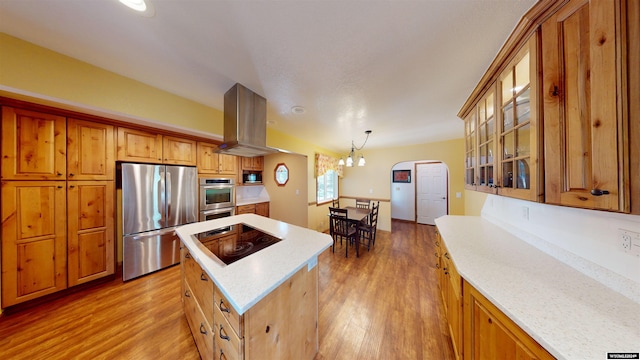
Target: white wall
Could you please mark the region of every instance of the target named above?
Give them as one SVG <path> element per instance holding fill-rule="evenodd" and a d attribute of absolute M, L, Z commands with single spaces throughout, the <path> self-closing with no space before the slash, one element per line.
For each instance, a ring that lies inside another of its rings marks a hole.
<path fill-rule="evenodd" d="M 503 227 L 543 251 L 634 300 L 640 302 L 640 257 L 624 251 L 618 233 L 618 228 L 640 233 L 640 216 L 548 205 L 488 194 L 482 210 L 482 217 Z M 528 210 L 528 221 L 524 214 Z"/>
<path fill-rule="evenodd" d="M 394 183 L 391 178 L 391 218 L 396 219 L 412 221 L 415 221 L 415 170 L 414 161 L 408 161 L 399 163 L 393 166 L 391 170 L 411 170 L 411 183 Z M 388 176 L 392 177 L 392 171 Z"/>

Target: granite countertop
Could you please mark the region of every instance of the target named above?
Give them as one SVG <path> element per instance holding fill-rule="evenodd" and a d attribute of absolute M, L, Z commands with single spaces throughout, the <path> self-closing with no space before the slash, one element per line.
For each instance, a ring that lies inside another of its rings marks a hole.
<path fill-rule="evenodd" d="M 638 353 L 640 349 L 640 304 L 620 294 L 529 244 L 491 222 L 480 217 L 464 216 L 444 216 L 436 220 L 436 225 L 460 275 L 486 297 L 554 356 L 560 359 L 606 359 L 609 352 Z"/>
<path fill-rule="evenodd" d="M 317 265 L 317 258 L 320 253 L 332 245 L 332 240 L 329 235 L 254 214 L 239 215 L 185 225 L 178 228 L 176 232 L 195 260 L 206 272 L 238 313 L 242 314 L 267 295 L 300 269 L 306 265 L 310 270 Z M 282 240 L 262 250 L 228 265 L 226 265 L 203 246 L 193 235 L 205 231 L 239 223 L 243 223 L 280 238 Z"/>

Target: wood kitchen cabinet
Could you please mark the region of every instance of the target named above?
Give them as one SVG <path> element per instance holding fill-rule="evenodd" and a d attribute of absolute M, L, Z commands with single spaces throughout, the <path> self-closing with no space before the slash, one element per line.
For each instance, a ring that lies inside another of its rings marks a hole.
<path fill-rule="evenodd" d="M 73 286 L 107 276 L 115 273 L 115 245 L 114 222 L 115 216 L 114 211 L 115 181 L 68 181 L 67 186 L 68 235 L 67 241 L 68 275 L 68 285 Z"/>
<path fill-rule="evenodd" d="M 177 165 L 196 166 L 196 141 L 157 133 L 152 131 L 146 131 L 122 127 L 118 127 L 117 134 L 117 159 L 122 161 L 160 163 Z"/>
<path fill-rule="evenodd" d="M 465 184 L 468 189 L 534 201 L 541 201 L 543 195 L 542 188 L 542 173 L 539 168 L 541 157 L 541 127 L 538 119 L 537 72 L 537 52 L 538 36 L 535 32 L 509 62 L 505 64 L 505 68 L 494 83 L 490 85 L 482 97 L 470 108 L 469 113 L 465 118 L 465 144 L 466 148 L 465 171 Z"/>
<path fill-rule="evenodd" d="M 305 266 L 244 313 L 239 315 L 207 274 L 191 256 L 187 248 L 182 244 L 181 252 L 182 282 L 184 310 L 201 357 L 207 359 L 313 359 L 318 350 L 317 330 L 318 266 L 314 267 L 310 270 Z"/>
<path fill-rule="evenodd" d="M 203 174 L 238 175 L 238 160 L 236 156 L 223 154 L 219 154 L 215 152 L 218 148 L 218 145 L 211 143 L 199 142 L 197 144 L 197 161 L 198 173 Z"/>
<path fill-rule="evenodd" d="M 4 106 L 2 110 L 2 119 L 1 170 L 2 180 L 66 180 L 66 118 L 41 112 L 26 110 Z"/>
<path fill-rule="evenodd" d="M 554 357 L 550 354 L 533 339 L 472 286 L 465 281 L 463 290 L 464 298 L 464 359 L 554 359 Z"/>
<path fill-rule="evenodd" d="M 2 181 L 2 200 L 2 307 L 10 306 L 67 288 L 66 192 L 64 181 Z"/>
<path fill-rule="evenodd" d="M 264 169 L 264 157 L 262 156 L 258 156 L 254 157 L 241 157 L 241 165 L 243 172 L 244 170 L 257 171 L 263 171 Z"/>
<path fill-rule="evenodd" d="M 571 0 L 542 24 L 542 64 L 545 130 L 545 190 L 547 203 L 594 209 L 625 212 L 630 212 L 628 186 L 629 182 L 628 163 L 628 144 L 625 137 L 628 124 L 624 114 L 627 100 L 624 88 L 624 70 L 627 66 L 626 58 L 621 55 L 626 52 L 623 29 L 625 10 L 620 8 L 624 2 L 604 0 Z"/>
<path fill-rule="evenodd" d="M 462 331 L 463 327 L 463 318 L 462 279 L 457 270 L 450 255 L 440 237 L 439 232 L 436 232 L 436 255 L 439 255 L 439 272 L 438 278 L 446 316 L 455 356 L 459 359 L 463 358 L 463 336 Z"/>
<path fill-rule="evenodd" d="M 197 159 L 196 141 L 167 135 L 163 135 L 163 163 L 166 164 L 192 166 L 196 166 L 197 164 L 196 157 Z"/>
<path fill-rule="evenodd" d="M 491 87 L 475 107 L 465 120 L 466 168 L 466 188 L 484 192 L 495 193 L 495 180 L 497 176 L 497 168 L 494 162 L 496 155 L 496 138 L 495 87 Z"/>
<path fill-rule="evenodd" d="M 185 314 L 197 347 L 202 359 L 214 359 L 214 339 L 216 330 L 214 326 L 214 284 L 209 277 L 193 259 L 186 247 L 182 246 L 181 252 L 182 294 L 182 298 Z"/>
<path fill-rule="evenodd" d="M 70 118 L 67 121 L 67 167 L 69 180 L 115 180 L 115 127 L 112 125 Z"/>
<path fill-rule="evenodd" d="M 498 78 L 497 84 L 498 104 L 498 135 L 498 169 L 497 194 L 533 201 L 542 201 L 543 197 L 542 176 L 540 165 L 542 154 L 541 122 L 538 116 L 538 65 L 537 58 L 538 34 L 534 33 L 519 51 Z"/>
<path fill-rule="evenodd" d="M 117 159 L 121 161 L 162 163 L 162 136 L 161 134 L 122 127 L 118 127 L 117 132 Z"/>
<path fill-rule="evenodd" d="M 264 216 L 269 218 L 269 208 L 270 202 L 263 202 L 261 203 L 250 204 L 238 206 L 236 208 L 236 215 L 241 214 L 255 214 Z"/>

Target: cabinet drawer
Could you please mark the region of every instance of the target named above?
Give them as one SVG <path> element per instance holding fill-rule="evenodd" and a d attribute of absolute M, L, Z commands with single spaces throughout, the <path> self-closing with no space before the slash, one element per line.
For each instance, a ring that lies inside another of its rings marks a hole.
<path fill-rule="evenodd" d="M 229 322 L 223 313 L 218 307 L 216 307 L 215 314 L 215 321 L 214 326 L 216 334 L 214 337 L 217 350 L 216 355 L 223 359 L 243 359 L 243 339 L 234 331 Z"/>
<path fill-rule="evenodd" d="M 204 313 L 205 317 L 210 324 L 214 324 L 213 317 L 213 298 L 214 288 L 212 280 L 209 277 L 194 260 L 188 253 L 185 256 L 185 262 L 184 266 L 186 283 L 190 288 L 195 299 Z"/>
<path fill-rule="evenodd" d="M 215 332 L 213 327 L 207 321 L 200 307 L 199 307 L 193 292 L 190 287 L 188 282 L 184 283 L 185 291 L 183 295 L 184 311 L 197 347 L 202 359 L 214 359 L 214 342 Z"/>
<path fill-rule="evenodd" d="M 248 204 L 250 205 L 245 205 L 237 206 L 236 210 L 236 214 L 242 214 L 251 213 L 255 213 L 256 209 L 255 204 Z"/>
<path fill-rule="evenodd" d="M 243 319 L 233 308 L 230 303 L 222 294 L 217 287 L 214 290 L 214 295 L 215 307 L 219 312 L 227 321 L 232 328 L 239 337 L 242 338 L 244 334 L 244 323 Z"/>

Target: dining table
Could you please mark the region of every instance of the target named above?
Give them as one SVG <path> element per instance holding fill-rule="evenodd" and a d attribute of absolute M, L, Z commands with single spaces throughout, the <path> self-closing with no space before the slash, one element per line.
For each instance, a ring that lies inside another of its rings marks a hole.
<path fill-rule="evenodd" d="M 370 215 L 371 211 L 371 209 L 361 208 L 359 208 L 348 206 L 347 207 L 343 208 L 347 210 L 347 219 L 353 223 L 356 223 L 364 220 Z"/>

